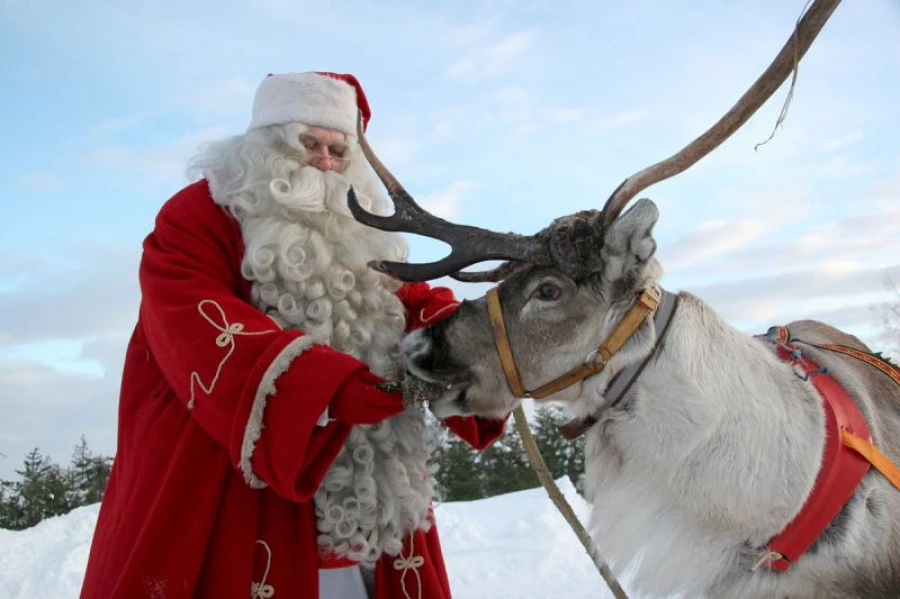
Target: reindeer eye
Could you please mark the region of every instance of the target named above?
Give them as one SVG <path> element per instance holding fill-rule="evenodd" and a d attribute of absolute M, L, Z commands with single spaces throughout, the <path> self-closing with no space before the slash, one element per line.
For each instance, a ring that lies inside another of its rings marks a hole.
<path fill-rule="evenodd" d="M 551 301 L 558 299 L 560 295 L 561 291 L 560 287 L 556 284 L 552 282 L 543 282 L 537 289 L 537 297 L 542 300 Z"/>

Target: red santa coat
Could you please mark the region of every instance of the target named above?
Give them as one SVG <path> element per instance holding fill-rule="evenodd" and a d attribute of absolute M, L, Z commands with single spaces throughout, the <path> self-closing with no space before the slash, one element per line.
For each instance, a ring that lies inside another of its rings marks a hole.
<path fill-rule="evenodd" d="M 309 347 L 300 330 L 284 330 L 250 303 L 250 283 L 241 276 L 240 265 L 244 251 L 240 229 L 233 217 L 213 202 L 205 181 L 179 191 L 159 212 L 154 231 L 145 240 L 140 272 L 142 300 L 138 322 L 128 346 L 121 389 L 117 454 L 98 520 L 81 595 L 82 599 L 191 598 L 318 598 L 318 558 L 313 496 L 351 428 L 340 421 L 318 426 L 317 422 L 346 378 L 367 365 L 349 355 L 318 344 Z M 401 559 L 383 557 L 375 570 L 378 599 L 442 599 L 451 597 L 436 527 L 427 533 L 417 532 L 405 541 Z M 451 290 L 408 283 L 397 293 L 407 309 L 409 330 L 448 314 L 455 304 Z M 446 423 L 457 434 L 480 450 L 502 434 L 504 422 L 454 417 Z"/>

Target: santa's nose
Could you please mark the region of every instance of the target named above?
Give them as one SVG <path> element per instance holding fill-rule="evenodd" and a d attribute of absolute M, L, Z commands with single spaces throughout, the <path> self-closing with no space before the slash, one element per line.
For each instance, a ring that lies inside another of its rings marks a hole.
<path fill-rule="evenodd" d="M 311 164 L 316 168 L 322 171 L 337 171 L 337 161 L 328 154 L 321 154 L 316 156 L 315 156 Z"/>

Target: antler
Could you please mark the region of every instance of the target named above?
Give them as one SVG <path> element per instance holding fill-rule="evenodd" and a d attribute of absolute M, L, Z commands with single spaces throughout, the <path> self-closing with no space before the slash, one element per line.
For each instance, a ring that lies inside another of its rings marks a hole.
<path fill-rule="evenodd" d="M 471 272 L 456 272 L 449 275 L 453 279 L 463 282 L 498 282 L 510 277 L 515 273 L 531 265 L 525 262 L 511 261 L 507 261 L 495 268 L 487 271 Z"/>
<path fill-rule="evenodd" d="M 407 281 L 423 281 L 449 274 L 458 280 L 471 282 L 500 280 L 526 263 L 546 265 L 552 264 L 575 279 L 597 269 L 598 256 L 595 250 L 602 242 L 602 233 L 621 213 L 630 200 L 650 186 L 685 171 L 720 145 L 748 120 L 784 82 L 792 71 L 796 74 L 798 65 L 841 0 L 815 0 L 798 21 L 790 38 L 770 65 L 729 111 L 709 129 L 675 154 L 626 178 L 611 195 L 598 215 L 582 213 L 556 220 L 551 226 L 532 236 L 495 232 L 475 227 L 450 223 L 427 212 L 418 205 L 375 155 L 366 140 L 359 120 L 358 137 L 363 152 L 386 187 L 395 205 L 395 215 L 388 217 L 377 216 L 362 210 L 352 189 L 348 194 L 349 207 L 355 218 L 365 224 L 378 228 L 424 235 L 447 242 L 453 250 L 445 259 L 426 264 L 409 264 L 385 261 L 373 263 L 372 267 Z M 465 266 L 496 259 L 512 261 L 493 270 L 481 272 L 460 272 Z"/>
<path fill-rule="evenodd" d="M 406 281 L 422 281 L 434 279 L 452 273 L 458 273 L 464 277 L 476 277 L 483 273 L 459 273 L 463 268 L 480 262 L 499 259 L 538 264 L 550 264 L 551 260 L 546 250 L 546 246 L 538 236 L 525 236 L 513 233 L 500 233 L 476 227 L 451 223 L 430 213 L 418 205 L 410 195 L 377 157 L 365 138 L 360 118 L 357 127 L 359 142 L 363 153 L 386 188 L 394 204 L 395 212 L 390 216 L 379 216 L 368 212 L 361 207 L 352 188 L 348 191 L 348 207 L 355 218 L 361 223 L 387 231 L 399 231 L 422 235 L 447 242 L 451 247 L 451 254 L 438 261 L 421 264 L 413 264 L 388 261 L 377 261 L 369 264 L 375 269 Z"/>
<path fill-rule="evenodd" d="M 709 129 L 671 157 L 637 172 L 624 180 L 608 199 L 603 209 L 602 224 L 606 226 L 616 219 L 628 202 L 644 189 L 684 171 L 696 163 L 720 145 L 744 124 L 773 94 L 785 81 L 792 71 L 796 74 L 797 66 L 841 0 L 816 0 L 799 20 L 790 38 L 770 65 L 727 113 Z"/>

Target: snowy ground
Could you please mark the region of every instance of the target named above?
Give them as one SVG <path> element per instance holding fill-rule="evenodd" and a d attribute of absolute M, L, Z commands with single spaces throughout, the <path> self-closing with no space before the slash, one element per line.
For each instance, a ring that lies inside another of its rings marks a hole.
<path fill-rule="evenodd" d="M 518 599 L 603 599 L 611 596 L 575 536 L 542 488 L 477 501 L 448 503 L 438 506 L 437 515 L 444 553 L 455 599 L 514 597 Z M 31 529 L 18 532 L 0 530 L 0 599 L 77 599 L 99 506 L 95 505 L 77 509 L 68 515 L 45 521 Z M 586 516 L 587 507 L 566 478 L 558 483 L 580 517 Z"/>

